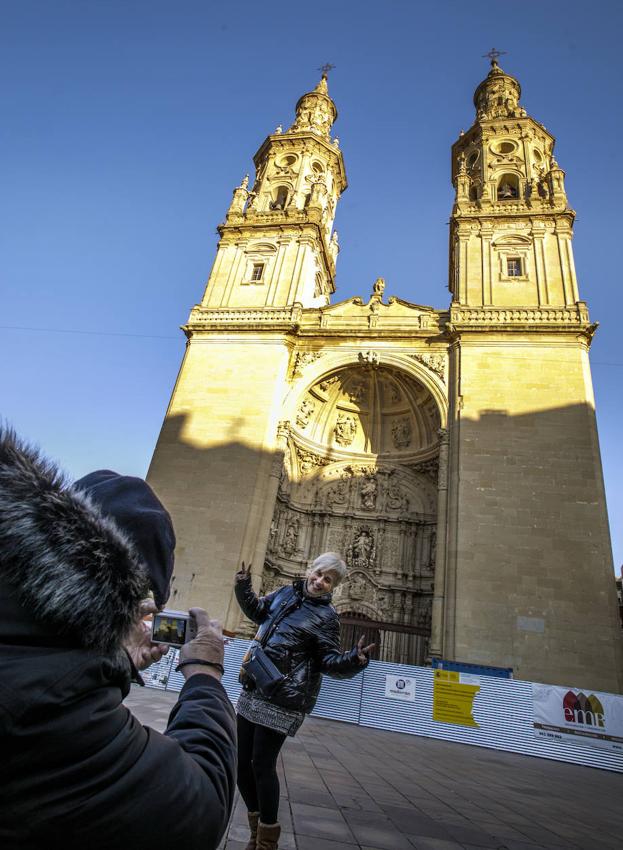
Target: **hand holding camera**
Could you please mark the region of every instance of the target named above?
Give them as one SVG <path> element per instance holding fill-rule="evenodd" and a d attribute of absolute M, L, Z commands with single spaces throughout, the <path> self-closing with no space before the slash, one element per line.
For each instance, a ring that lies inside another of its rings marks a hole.
<path fill-rule="evenodd" d="M 222 627 L 220 622 L 209 618 L 208 612 L 201 608 L 191 608 L 189 611 L 190 619 L 196 626 L 196 632 L 192 639 L 181 647 L 179 667 L 186 679 L 197 673 L 210 675 L 220 680 L 224 671 L 223 665 L 224 655 L 224 643 Z"/>
<path fill-rule="evenodd" d="M 152 599 L 146 599 L 141 602 L 139 612 L 139 618 L 129 634 L 125 643 L 125 648 L 134 665 L 138 671 L 144 670 L 152 664 L 160 660 L 170 650 L 166 642 L 153 642 L 152 630 L 149 623 L 144 619 L 151 614 L 157 616 L 157 607 Z"/>

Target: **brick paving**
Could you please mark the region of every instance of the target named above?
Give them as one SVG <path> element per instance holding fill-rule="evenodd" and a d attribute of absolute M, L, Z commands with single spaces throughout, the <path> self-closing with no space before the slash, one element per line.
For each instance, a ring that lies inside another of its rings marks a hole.
<path fill-rule="evenodd" d="M 308 717 L 295 739 L 287 739 L 279 763 L 281 786 L 280 819 L 283 831 L 279 850 L 475 850 L 488 847 L 497 850 L 618 850 L 623 847 L 622 779 L 620 774 L 541 759 Z M 135 686 L 125 702 L 144 724 L 162 731 L 177 695 Z M 238 797 L 221 850 L 244 850 L 248 834 L 244 807 Z"/>

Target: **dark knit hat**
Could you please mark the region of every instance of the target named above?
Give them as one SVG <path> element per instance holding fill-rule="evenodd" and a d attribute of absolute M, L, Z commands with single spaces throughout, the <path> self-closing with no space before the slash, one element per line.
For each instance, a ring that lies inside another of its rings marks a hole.
<path fill-rule="evenodd" d="M 115 523 L 131 540 L 148 573 L 156 605 L 163 608 L 169 596 L 174 563 L 175 535 L 170 516 L 149 485 L 140 478 L 124 476 L 109 470 L 98 470 L 87 475 L 75 482 L 74 487 L 86 493 L 105 515 L 112 519 Z"/>

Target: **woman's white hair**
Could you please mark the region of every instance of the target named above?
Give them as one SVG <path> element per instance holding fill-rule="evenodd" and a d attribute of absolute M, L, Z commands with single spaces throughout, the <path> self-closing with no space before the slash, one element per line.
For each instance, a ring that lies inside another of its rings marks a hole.
<path fill-rule="evenodd" d="M 333 552 L 326 552 L 317 557 L 309 567 L 306 574 L 307 576 L 311 575 L 314 571 L 318 570 L 322 573 L 328 572 L 332 572 L 336 575 L 336 580 L 333 586 L 337 586 L 345 577 L 347 572 L 347 567 L 341 556 L 337 553 Z"/>

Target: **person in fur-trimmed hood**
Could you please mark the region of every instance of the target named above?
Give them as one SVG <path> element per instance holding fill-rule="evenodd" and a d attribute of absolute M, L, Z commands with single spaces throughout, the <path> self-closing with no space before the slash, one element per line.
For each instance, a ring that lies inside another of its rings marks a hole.
<path fill-rule="evenodd" d="M 163 607 L 168 597 L 175 541 L 170 517 L 146 482 L 107 471 L 95 472 L 72 485 L 36 451 L 25 445 L 9 430 L 0 428 L 0 739 L 3 745 L 0 778 L 0 846 L 5 850 L 32 850 L 60 846 L 67 850 L 101 850 L 119 847 L 140 850 L 157 847 L 215 850 L 227 825 L 235 791 L 236 737 L 234 712 L 221 684 L 223 647 L 221 627 L 202 609 L 193 609 L 199 630 L 196 638 L 181 649 L 182 670 L 186 680 L 163 735 L 142 726 L 123 705 L 133 673 L 161 657 L 166 648 L 152 645 L 141 621 L 145 611 Z M 151 591 L 155 602 L 145 601 Z"/>

